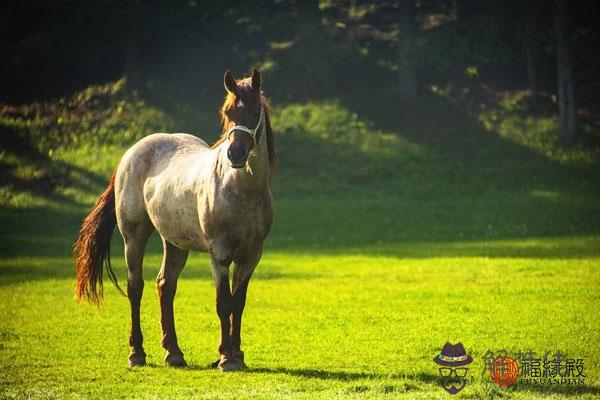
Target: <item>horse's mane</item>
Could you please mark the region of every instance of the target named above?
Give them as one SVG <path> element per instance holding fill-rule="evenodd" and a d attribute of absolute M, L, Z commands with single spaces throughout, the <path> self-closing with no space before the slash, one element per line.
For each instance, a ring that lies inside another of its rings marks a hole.
<path fill-rule="evenodd" d="M 266 130 L 265 128 L 268 152 L 269 165 L 272 172 L 276 172 L 276 160 L 274 138 L 270 122 L 271 108 L 270 102 L 261 88 L 260 98 L 264 109 Z M 228 92 L 226 96 L 223 104 L 220 110 L 220 114 L 222 125 L 221 135 L 211 147 L 214 149 L 227 139 L 226 133 L 230 122 L 226 112 L 237 106 L 236 97 L 235 93 Z M 251 90 L 251 78 L 246 78 L 237 81 L 238 88 L 241 90 Z"/>

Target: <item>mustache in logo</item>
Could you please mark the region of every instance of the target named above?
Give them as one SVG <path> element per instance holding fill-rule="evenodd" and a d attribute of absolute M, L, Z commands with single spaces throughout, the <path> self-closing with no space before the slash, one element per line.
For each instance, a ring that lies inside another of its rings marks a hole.
<path fill-rule="evenodd" d="M 465 387 L 466 383 L 466 379 L 459 379 L 453 378 L 455 379 L 441 380 L 440 384 L 447 392 L 451 394 L 455 394 L 462 390 Z"/>

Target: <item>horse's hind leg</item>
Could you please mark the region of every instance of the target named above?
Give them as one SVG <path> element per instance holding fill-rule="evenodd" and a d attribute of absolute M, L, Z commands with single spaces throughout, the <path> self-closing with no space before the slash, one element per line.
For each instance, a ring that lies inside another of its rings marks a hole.
<path fill-rule="evenodd" d="M 182 352 L 178 346 L 174 321 L 173 303 L 176 292 L 178 277 L 185 264 L 188 255 L 188 251 L 180 249 L 163 239 L 164 252 L 163 261 L 160 271 L 157 278 L 157 288 L 160 302 L 161 314 L 162 342 L 162 346 L 167 352 L 165 359 L 166 363 L 170 366 L 183 366 L 187 365 Z"/>
<path fill-rule="evenodd" d="M 131 309 L 131 330 L 129 340 L 130 347 L 129 362 L 129 366 L 141 366 L 146 364 L 146 355 L 143 348 L 143 337 L 141 329 L 140 316 L 140 306 L 144 285 L 142 273 L 142 266 L 144 251 L 149 237 L 153 230 L 152 226 L 148 220 L 137 224 L 125 224 L 121 223 L 121 228 L 125 243 L 125 255 L 128 272 L 127 291 Z"/>

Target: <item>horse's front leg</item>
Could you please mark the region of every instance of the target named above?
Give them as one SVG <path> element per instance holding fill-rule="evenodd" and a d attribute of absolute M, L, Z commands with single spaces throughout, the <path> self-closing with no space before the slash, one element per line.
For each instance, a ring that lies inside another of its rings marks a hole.
<path fill-rule="evenodd" d="M 212 269 L 216 292 L 216 310 L 220 320 L 221 330 L 221 335 L 220 343 L 218 347 L 220 358 L 214 365 L 219 367 L 222 371 L 229 371 L 237 369 L 237 364 L 233 358 L 231 336 L 231 322 L 232 306 L 233 306 L 229 280 L 229 269 L 230 261 L 220 260 L 211 253 Z"/>
<path fill-rule="evenodd" d="M 233 358 L 238 363 L 240 368 L 245 368 L 244 354 L 241 348 L 241 332 L 242 316 L 245 306 L 247 292 L 249 281 L 260 257 L 260 253 L 257 257 L 253 258 L 249 261 L 243 262 L 236 262 L 234 266 L 232 288 L 231 341 Z"/>
<path fill-rule="evenodd" d="M 185 366 L 187 365 L 182 352 L 178 346 L 174 320 L 173 302 L 176 293 L 178 277 L 185 264 L 188 255 L 188 251 L 180 249 L 163 239 L 164 252 L 162 265 L 157 278 L 157 289 L 160 302 L 161 313 L 162 345 L 166 352 L 165 362 L 170 366 Z"/>

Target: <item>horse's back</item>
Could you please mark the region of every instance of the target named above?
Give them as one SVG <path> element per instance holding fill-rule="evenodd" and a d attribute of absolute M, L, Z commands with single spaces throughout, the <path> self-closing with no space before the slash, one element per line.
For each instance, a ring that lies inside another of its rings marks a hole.
<path fill-rule="evenodd" d="M 127 150 L 120 163 L 117 174 L 127 171 L 136 173 L 142 175 L 148 175 L 154 168 L 162 169 L 161 164 L 170 162 L 172 158 L 184 153 L 198 152 L 199 153 L 209 150 L 208 144 L 201 139 L 193 135 L 184 133 L 156 133 L 147 136 L 140 140 Z"/>
<path fill-rule="evenodd" d="M 165 152 L 178 148 L 182 150 L 186 148 L 190 150 L 200 150 L 198 151 L 209 149 L 208 143 L 196 136 L 185 133 L 155 133 L 145 137 L 140 140 L 129 149 L 128 152 L 140 153 L 151 149 L 152 151 L 161 150 Z"/>
<path fill-rule="evenodd" d="M 171 231 L 181 231 L 181 226 L 173 227 L 175 221 L 184 221 L 191 226 L 186 228 L 185 233 L 192 241 L 203 244 L 195 247 L 204 247 L 205 241 L 199 232 L 193 172 L 203 165 L 210 148 L 203 140 L 193 135 L 181 133 L 172 134 L 156 133 L 143 138 L 128 150 L 121 161 L 115 179 L 117 218 L 120 226 L 149 220 L 164 238 L 183 248 L 183 240 Z"/>
<path fill-rule="evenodd" d="M 208 149 L 209 145 L 203 140 L 196 136 L 186 133 L 170 133 L 172 134 L 167 134 L 168 136 L 177 138 L 186 141 L 190 141 L 188 142 L 201 145 L 204 147 Z M 157 135 L 161 135 L 160 133 Z"/>

